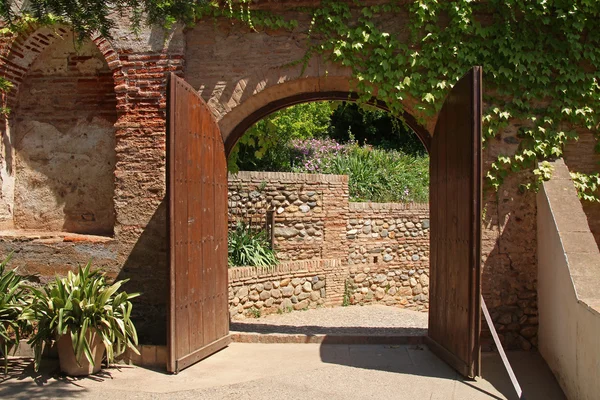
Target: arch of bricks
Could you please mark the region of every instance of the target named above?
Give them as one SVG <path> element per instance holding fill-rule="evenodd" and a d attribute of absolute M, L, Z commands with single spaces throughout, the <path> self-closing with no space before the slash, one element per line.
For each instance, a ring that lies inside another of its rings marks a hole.
<path fill-rule="evenodd" d="M 17 35 L 5 38 L 0 48 L 0 74 L 12 84 L 12 88 L 6 96 L 4 105 L 10 109 L 16 101 L 20 85 L 36 58 L 40 54 L 58 40 L 63 40 L 69 33 L 68 28 L 60 26 L 56 27 L 39 27 L 32 25 L 25 31 Z M 118 78 L 121 65 L 118 54 L 108 40 L 98 35 L 96 35 L 90 38 L 100 51 L 111 70 L 115 72 L 114 76 L 115 82 Z"/>

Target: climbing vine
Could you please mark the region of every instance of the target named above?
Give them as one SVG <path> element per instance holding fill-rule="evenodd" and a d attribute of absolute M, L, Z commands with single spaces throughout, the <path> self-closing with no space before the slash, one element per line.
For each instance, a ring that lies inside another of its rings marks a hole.
<path fill-rule="evenodd" d="M 508 173 L 533 168 L 532 180 L 523 183 L 523 187 L 534 187 L 542 180 L 549 178 L 549 164 L 541 162 L 561 156 L 565 142 L 578 139 L 578 130 L 587 129 L 597 134 L 598 122 L 596 112 L 599 108 L 598 64 L 600 60 L 600 35 L 594 27 L 600 12 L 600 3 L 595 1 L 465 0 L 452 1 L 418 0 L 405 7 L 393 3 L 363 7 L 357 13 L 346 3 L 327 2 L 313 14 L 312 35 L 323 39 L 312 49 L 330 55 L 332 60 L 351 68 L 363 100 L 375 96 L 388 104 L 393 112 L 399 115 L 405 102 L 416 101 L 417 118 L 424 119 L 438 112 L 449 89 L 474 65 L 483 65 L 485 87 L 484 142 L 508 138 L 507 154 L 500 154 L 488 170 L 486 178 L 491 187 L 498 188 Z M 593 175 L 573 174 L 582 199 L 597 201 L 597 179 Z M 376 21 L 384 22 L 395 16 L 408 19 L 408 38 L 399 38 L 384 29 Z M 517 133 L 508 131 L 508 126 L 519 126 Z"/>
<path fill-rule="evenodd" d="M 405 105 L 410 104 L 418 119 L 425 120 L 438 112 L 448 91 L 473 65 L 482 65 L 484 73 L 484 145 L 494 140 L 504 140 L 506 153 L 498 155 L 487 171 L 486 179 L 491 187 L 498 188 L 509 173 L 525 170 L 533 171 L 523 183 L 523 187 L 534 187 L 551 173 L 549 164 L 542 162 L 561 156 L 566 142 L 577 139 L 580 133 L 586 130 L 598 135 L 598 113 L 600 109 L 600 30 L 595 28 L 600 15 L 600 1 L 589 0 L 416 0 L 406 4 L 392 0 L 385 4 L 366 5 L 362 1 L 345 2 L 333 0 L 323 0 L 318 7 L 300 10 L 312 14 L 307 40 L 309 50 L 299 63 L 306 62 L 315 54 L 322 54 L 331 61 L 351 68 L 359 99 L 366 102 L 374 97 L 386 102 L 392 113 L 401 115 Z M 145 14 L 147 23 L 159 23 L 167 27 L 177 22 L 192 24 L 202 18 L 227 18 L 244 23 L 252 29 L 295 29 L 298 23 L 271 12 L 254 10 L 249 0 L 216 2 L 199 2 L 192 0 L 116 0 L 113 8 L 128 11 L 136 28 Z M 32 3 L 46 5 L 31 14 L 38 18 L 53 15 L 72 24 L 77 31 L 95 29 L 109 36 L 112 21 L 101 6 L 87 14 L 74 12 L 60 6 L 65 0 L 37 0 Z M 577 174 L 572 176 L 583 200 L 599 201 L 597 191 L 600 181 L 597 174 Z M 86 4 L 67 2 L 76 10 Z M 0 8 L 0 15 L 6 20 L 4 11 Z M 89 0 L 94 4 L 101 0 Z"/>

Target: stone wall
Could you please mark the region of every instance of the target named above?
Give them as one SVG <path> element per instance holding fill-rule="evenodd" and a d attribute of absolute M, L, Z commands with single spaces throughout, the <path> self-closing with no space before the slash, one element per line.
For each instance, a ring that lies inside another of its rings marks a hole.
<path fill-rule="evenodd" d="M 343 295 L 343 277 L 347 275 L 347 269 L 340 260 L 306 260 L 304 261 L 287 262 L 271 267 L 238 267 L 229 269 L 229 309 L 231 318 L 238 318 L 246 316 L 255 316 L 278 312 L 286 312 L 294 310 L 302 310 L 319 306 L 337 304 Z"/>
<path fill-rule="evenodd" d="M 348 177 L 336 175 L 286 173 L 279 172 L 240 172 L 229 176 L 229 226 L 235 226 L 237 220 L 253 221 L 255 225 L 265 225 L 267 210 L 274 210 L 274 244 L 280 260 L 285 261 L 333 258 L 339 256 L 339 233 L 348 208 Z"/>
<path fill-rule="evenodd" d="M 336 290 L 329 292 L 327 305 L 342 305 L 344 294 L 350 304 L 378 303 L 424 311 L 428 310 L 429 272 L 429 210 L 427 204 L 363 203 L 348 202 L 348 176 L 258 172 L 241 172 L 229 177 L 229 214 L 230 228 L 237 220 L 254 221 L 255 225 L 264 225 L 266 210 L 274 209 L 274 245 L 280 260 L 285 262 L 277 268 L 289 268 L 288 260 L 304 259 L 311 260 L 335 259 L 341 248 L 344 253 L 341 261 L 346 267 L 336 270 L 338 283 Z M 229 294 L 238 298 L 233 305 L 237 314 L 246 315 L 249 308 L 263 309 L 267 294 L 263 294 L 262 300 L 257 292 L 245 302 L 240 299 L 250 296 L 245 292 L 255 290 L 261 293 L 264 287 L 254 285 L 254 288 L 243 289 L 241 296 L 236 293 Z M 328 231 L 332 223 L 345 226 L 342 234 L 332 234 Z M 275 289 L 279 285 L 277 271 L 268 286 Z M 323 274 L 330 287 L 334 277 Z M 270 302 L 267 312 L 274 306 L 282 304 Z M 317 274 L 310 279 L 320 279 Z M 294 283 L 299 284 L 298 278 Z"/>
<path fill-rule="evenodd" d="M 127 289 L 144 292 L 143 296 L 135 299 L 134 315 L 142 343 L 164 343 L 166 336 L 166 314 L 168 294 L 168 258 L 165 133 L 166 79 L 168 72 L 176 72 L 202 93 L 218 121 L 227 146 L 235 142 L 235 129 L 266 106 L 275 103 L 281 107 L 310 99 L 325 98 L 333 92 L 348 92 L 352 90 L 351 69 L 326 63 L 321 56 L 316 55 L 305 64 L 293 63 L 305 56 L 307 31 L 310 25 L 310 15 L 292 6 L 298 2 L 281 1 L 277 2 L 259 2 L 261 6 L 274 9 L 286 18 L 299 20 L 299 25 L 291 32 L 284 30 L 253 31 L 227 20 L 203 21 L 184 31 L 180 26 L 166 33 L 155 26 L 145 28 L 136 35 L 131 34 L 129 22 L 125 17 L 114 26 L 111 40 L 99 37 L 90 38 L 111 70 L 116 100 L 114 191 L 114 258 L 102 258 L 102 264 L 120 278 L 131 278 Z M 519 191 L 519 185 L 527 176 L 511 175 L 497 192 L 489 191 L 484 194 L 483 269 L 483 293 L 495 323 L 502 328 L 504 344 L 510 348 L 532 346 L 536 337 L 525 338 L 519 333 L 525 328 L 537 330 L 537 277 L 536 206 L 534 193 Z M 2 101 L 14 111 L 1 127 L 0 176 L 1 181 L 0 216 L 11 221 L 14 195 L 14 122 L 20 118 L 16 105 L 26 82 L 26 77 L 36 59 L 47 50 L 57 48 L 69 33 L 64 27 L 31 27 L 15 36 L 5 36 L 0 41 L 0 73 L 15 85 Z M 73 245 L 55 247 L 50 260 L 43 262 L 32 249 L 17 255 L 13 264 L 35 258 L 30 270 L 43 270 L 42 280 L 72 262 Z M 511 155 L 517 150 L 521 139 L 518 134 L 519 125 L 509 125 L 495 137 L 487 141 L 483 157 L 484 172 L 499 154 Z M 374 17 L 401 40 L 409 34 L 405 14 L 385 13 Z M 323 235 L 346 236 L 346 221 L 336 222 L 332 214 Z M 5 235 L 6 249 L 29 249 L 30 242 Z M 591 141 L 586 141 L 584 149 L 577 150 L 575 156 L 591 165 L 593 161 Z M 326 250 L 335 259 L 347 259 L 347 247 Z M 437 117 L 433 116 L 423 123 L 424 130 L 432 132 Z M 407 99 L 405 109 L 410 113 L 419 105 Z M 41 238 L 37 245 L 49 252 L 53 248 Z M 343 216 L 349 210 L 339 209 Z M 307 1 L 306 5 L 319 3 Z"/>
<path fill-rule="evenodd" d="M 361 203 L 350 203 L 346 236 L 348 245 L 349 282 L 352 294 L 349 301 L 354 304 L 361 304 L 377 302 L 389 305 L 394 305 L 425 312 L 428 308 L 429 280 L 429 210 L 427 204 Z"/>

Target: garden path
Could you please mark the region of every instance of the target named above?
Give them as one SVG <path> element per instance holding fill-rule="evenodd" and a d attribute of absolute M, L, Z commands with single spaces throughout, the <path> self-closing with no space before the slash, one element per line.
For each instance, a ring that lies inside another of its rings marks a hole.
<path fill-rule="evenodd" d="M 426 336 L 428 314 L 421 312 L 380 305 L 359 305 L 346 307 L 326 307 L 280 314 L 272 314 L 257 318 L 247 318 L 231 321 L 230 331 L 237 332 L 272 334 L 334 335 L 379 336 Z"/>

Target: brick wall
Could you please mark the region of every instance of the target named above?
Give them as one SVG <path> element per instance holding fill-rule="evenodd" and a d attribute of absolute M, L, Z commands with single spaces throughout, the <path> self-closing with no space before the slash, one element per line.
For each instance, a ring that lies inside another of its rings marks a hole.
<path fill-rule="evenodd" d="M 115 218 L 113 202 L 114 188 L 116 102 L 112 74 L 102 54 L 89 39 L 76 48 L 72 35 L 66 35 L 64 40 L 58 41 L 55 46 L 45 49 L 35 60 L 22 80 L 14 109 L 12 148 L 14 155 L 13 161 L 14 199 L 7 198 L 8 205 L 13 212 L 13 219 L 5 218 L 5 226 L 21 229 L 30 229 L 112 235 Z"/>
<path fill-rule="evenodd" d="M 143 343 L 164 343 L 166 336 L 167 276 L 167 252 L 165 182 L 165 127 L 166 73 L 174 71 L 185 77 L 206 99 L 219 123 L 224 137 L 228 138 L 239 122 L 264 106 L 297 94 L 318 94 L 329 91 L 347 91 L 351 90 L 350 69 L 328 64 L 317 55 L 303 65 L 293 63 L 305 54 L 305 39 L 311 16 L 275 3 L 263 3 L 267 7 L 274 7 L 287 18 L 299 19 L 300 24 L 292 33 L 281 30 L 255 32 L 229 21 L 204 21 L 184 31 L 180 27 L 167 32 L 154 27 L 144 29 L 137 35 L 131 34 L 125 17 L 115 25 L 111 41 L 96 37 L 91 38 L 111 70 L 116 98 L 114 189 L 113 203 L 115 216 L 113 256 L 101 258 L 101 264 L 119 278 L 131 278 L 127 288 L 145 293 L 135 301 L 134 315 Z M 526 338 L 521 333 L 522 329 L 536 330 L 537 302 L 536 214 L 535 195 L 518 190 L 522 175 L 508 177 L 498 192 L 487 191 L 484 196 L 483 267 L 483 293 L 506 346 L 528 348 L 536 344 L 536 335 Z M 69 31 L 59 27 L 33 27 L 15 37 L 3 37 L 0 41 L 0 73 L 14 83 L 13 89 L 2 100 L 14 111 L 1 127 L 0 176 L 1 184 L 0 217 L 6 221 L 13 219 L 14 171 L 10 145 L 13 141 L 12 123 L 20 117 L 15 109 L 22 83 L 38 56 L 48 49 L 56 47 Z M 519 146 L 518 126 L 514 123 L 488 142 L 483 157 L 485 170 L 499 154 L 513 154 Z M 45 280 L 71 262 L 74 247 L 88 248 L 96 245 L 56 246 L 50 262 L 36 264 L 44 273 L 39 280 Z M 341 207 L 326 213 L 325 243 L 334 243 L 326 237 L 345 237 L 347 209 Z M 27 240 L 4 236 L 6 247 L 22 251 L 14 259 L 13 265 L 25 264 L 34 251 Z M 380 22 L 401 39 L 409 34 L 404 15 L 382 14 Z M 594 159 L 589 140 L 573 154 L 591 165 Z M 335 259 L 347 258 L 347 248 L 325 248 L 321 249 Z M 436 120 L 433 116 L 423 124 L 431 132 Z M 52 247 L 42 238 L 35 244 L 50 251 Z M 415 104 L 407 101 L 405 105 L 408 112 L 414 111 Z M 334 195 L 323 198 L 323 203 L 337 201 Z M 345 218 L 334 219 L 336 214 Z"/>

